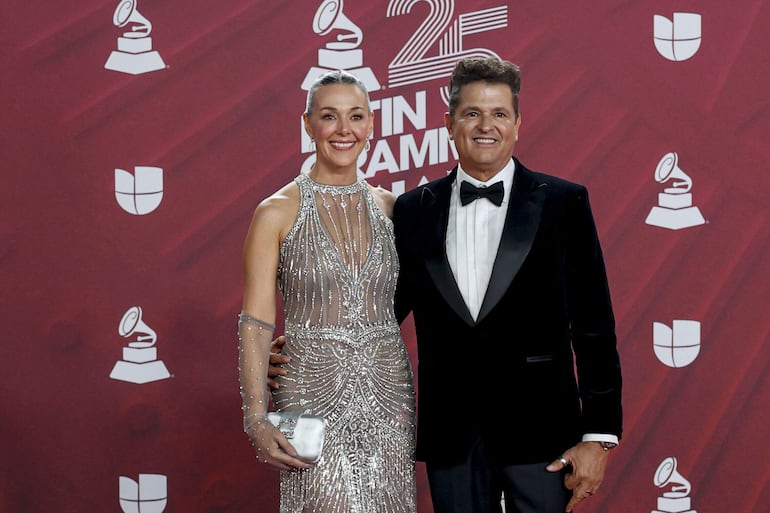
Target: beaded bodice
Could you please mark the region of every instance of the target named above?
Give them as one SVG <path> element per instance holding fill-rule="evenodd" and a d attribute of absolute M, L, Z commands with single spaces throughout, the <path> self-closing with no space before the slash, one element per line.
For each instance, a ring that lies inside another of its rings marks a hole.
<path fill-rule="evenodd" d="M 296 221 L 281 245 L 281 256 L 278 274 L 287 323 L 308 328 L 321 326 L 353 329 L 372 324 L 395 321 L 392 308 L 380 308 L 381 304 L 389 304 L 394 294 L 398 268 L 398 262 L 392 236 L 393 230 L 392 223 L 377 206 L 368 185 L 361 179 L 350 185 L 334 186 L 315 183 L 304 173 L 295 178 L 301 195 L 299 212 Z"/>

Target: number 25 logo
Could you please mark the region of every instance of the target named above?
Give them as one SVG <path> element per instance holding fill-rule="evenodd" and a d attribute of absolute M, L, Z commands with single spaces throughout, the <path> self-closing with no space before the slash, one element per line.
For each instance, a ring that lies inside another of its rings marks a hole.
<path fill-rule="evenodd" d="M 420 2 L 424 2 L 430 5 L 430 13 L 410 38 L 389 65 L 389 87 L 397 87 L 450 76 L 457 61 L 464 58 L 475 58 L 498 57 L 497 53 L 485 48 L 463 49 L 463 40 L 465 36 L 507 26 L 508 7 L 505 5 L 463 14 L 454 19 L 454 0 L 390 0 L 386 17 L 392 17 L 409 14 L 413 6 Z M 426 56 L 427 50 L 437 42 L 439 43 L 438 55 Z M 448 104 L 448 87 L 444 86 L 441 90 L 441 96 Z"/>

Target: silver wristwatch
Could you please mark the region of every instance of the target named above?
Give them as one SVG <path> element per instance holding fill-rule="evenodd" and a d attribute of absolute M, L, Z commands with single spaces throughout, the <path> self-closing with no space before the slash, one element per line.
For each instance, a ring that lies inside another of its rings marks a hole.
<path fill-rule="evenodd" d="M 603 450 L 608 451 L 615 448 L 618 444 L 613 442 L 601 441 L 597 441 L 603 449 Z"/>

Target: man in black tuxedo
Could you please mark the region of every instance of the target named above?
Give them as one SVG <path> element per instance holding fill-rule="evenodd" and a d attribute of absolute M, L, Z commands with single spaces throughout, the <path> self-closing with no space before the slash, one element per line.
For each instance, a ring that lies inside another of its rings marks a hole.
<path fill-rule="evenodd" d="M 501 492 L 504 496 L 506 513 L 555 513 L 568 510 L 597 491 L 602 481 L 610 448 L 617 444 L 622 432 L 621 376 L 613 314 L 603 258 L 585 186 L 529 170 L 512 155 L 521 122 L 518 106 L 520 69 L 510 62 L 493 59 L 466 59 L 457 64 L 451 80 L 449 111 L 444 120 L 457 149 L 459 163 L 450 174 L 399 196 L 394 207 L 395 236 L 400 259 L 400 270 L 395 309 L 400 322 L 412 311 L 416 330 L 418 356 L 417 459 L 425 462 L 435 513 L 499 513 Z M 487 355 L 479 386 L 471 386 L 467 379 L 477 351 Z"/>

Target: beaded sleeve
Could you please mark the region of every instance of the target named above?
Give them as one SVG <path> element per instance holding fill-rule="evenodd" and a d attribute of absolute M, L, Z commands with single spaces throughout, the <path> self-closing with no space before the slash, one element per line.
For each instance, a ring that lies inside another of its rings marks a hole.
<path fill-rule="evenodd" d="M 267 377 L 270 349 L 275 326 L 260 320 L 244 312 L 240 312 L 238 321 L 239 355 L 238 365 L 243 415 L 244 431 L 248 433 L 250 429 L 265 421 L 270 399 L 267 384 Z"/>

